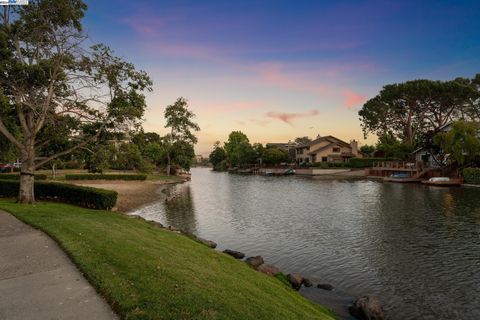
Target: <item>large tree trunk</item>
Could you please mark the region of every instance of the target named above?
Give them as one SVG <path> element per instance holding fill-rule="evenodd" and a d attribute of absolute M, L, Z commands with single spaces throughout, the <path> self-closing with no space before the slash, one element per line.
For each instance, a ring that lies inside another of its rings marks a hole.
<path fill-rule="evenodd" d="M 410 111 L 409 113 L 407 123 L 407 131 L 406 133 L 407 137 L 407 141 L 409 145 L 413 145 L 413 136 L 412 119 L 412 115 Z"/>
<path fill-rule="evenodd" d="M 33 147 L 22 155 L 22 161 L 20 177 L 20 185 L 18 198 L 18 202 L 25 204 L 31 204 L 35 202 L 34 191 L 34 174 L 35 170 L 34 163 L 34 159 L 35 155 L 34 154 Z"/>

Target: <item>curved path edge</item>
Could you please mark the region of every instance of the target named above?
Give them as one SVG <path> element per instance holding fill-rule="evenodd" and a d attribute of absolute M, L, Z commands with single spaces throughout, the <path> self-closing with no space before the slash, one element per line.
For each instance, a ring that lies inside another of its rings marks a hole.
<path fill-rule="evenodd" d="M 0 319 L 10 320 L 51 319 L 96 319 L 101 320 L 118 318 L 106 302 L 83 276 L 55 241 L 42 232 L 31 227 L 17 219 L 7 212 L 0 210 Z"/>

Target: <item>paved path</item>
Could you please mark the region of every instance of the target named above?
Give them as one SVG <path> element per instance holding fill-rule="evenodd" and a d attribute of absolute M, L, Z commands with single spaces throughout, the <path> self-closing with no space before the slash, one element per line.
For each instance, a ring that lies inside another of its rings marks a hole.
<path fill-rule="evenodd" d="M 33 320 L 94 319 L 98 320 L 109 319 L 118 319 L 104 300 L 95 291 L 55 242 L 42 232 L 34 229 L 18 220 L 11 215 L 0 210 L 0 320 Z"/>

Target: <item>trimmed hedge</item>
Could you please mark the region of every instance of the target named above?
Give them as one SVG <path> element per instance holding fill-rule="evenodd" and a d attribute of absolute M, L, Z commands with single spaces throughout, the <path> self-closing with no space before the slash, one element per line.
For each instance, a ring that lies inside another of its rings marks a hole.
<path fill-rule="evenodd" d="M 34 191 L 36 199 L 53 200 L 73 204 L 83 207 L 95 209 L 110 210 L 115 206 L 117 199 L 117 192 L 108 190 L 59 183 L 39 182 L 34 182 Z M 0 180 L 0 196 L 5 197 L 17 197 L 19 192 L 19 181 L 11 180 Z"/>
<path fill-rule="evenodd" d="M 373 158 L 351 158 L 348 162 L 348 166 L 352 168 L 365 168 L 372 167 L 375 163 L 385 161 L 394 161 L 399 159 L 389 158 L 375 158 L 371 157 Z"/>
<path fill-rule="evenodd" d="M 0 180 L 19 180 L 20 178 L 20 174 L 13 174 L 1 173 L 0 176 Z M 47 175 L 43 174 L 35 174 L 34 178 L 38 181 L 39 180 L 45 180 L 47 179 Z"/>
<path fill-rule="evenodd" d="M 65 175 L 65 180 L 146 180 L 147 176 L 148 175 L 140 174 L 69 174 Z"/>
<path fill-rule="evenodd" d="M 467 184 L 480 184 L 480 168 L 466 168 L 464 169 L 463 170 L 463 175 L 464 179 Z"/>

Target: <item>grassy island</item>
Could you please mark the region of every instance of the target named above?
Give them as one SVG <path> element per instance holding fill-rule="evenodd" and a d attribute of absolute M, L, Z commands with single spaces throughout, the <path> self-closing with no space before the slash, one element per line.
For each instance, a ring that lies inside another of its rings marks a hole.
<path fill-rule="evenodd" d="M 200 244 L 181 234 L 161 229 L 145 221 L 114 212 L 86 209 L 64 204 L 41 202 L 33 206 L 16 204 L 14 200 L 0 199 L 0 208 L 11 213 L 21 220 L 45 232 L 58 242 L 89 280 L 123 319 L 330 319 L 335 318 L 327 309 L 308 301 L 276 279 L 257 272 L 231 257 Z"/>

